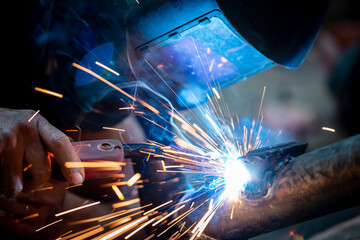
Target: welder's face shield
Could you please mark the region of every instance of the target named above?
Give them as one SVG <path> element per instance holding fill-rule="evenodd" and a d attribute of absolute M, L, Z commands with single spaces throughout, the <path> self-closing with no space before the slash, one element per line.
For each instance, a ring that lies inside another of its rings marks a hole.
<path fill-rule="evenodd" d="M 138 45 L 143 36 L 144 32 L 137 32 L 129 28 L 127 34 L 127 48 L 129 61 L 133 72 L 139 81 L 144 81 L 171 101 L 175 106 L 180 108 L 191 107 L 206 100 L 207 94 L 212 95 L 212 88 L 220 89 L 234 83 L 243 80 L 252 75 L 265 70 L 275 65 L 273 61 L 264 56 L 242 38 L 232 27 L 220 11 L 216 10 L 206 15 L 192 21 L 174 30 L 147 43 Z"/>

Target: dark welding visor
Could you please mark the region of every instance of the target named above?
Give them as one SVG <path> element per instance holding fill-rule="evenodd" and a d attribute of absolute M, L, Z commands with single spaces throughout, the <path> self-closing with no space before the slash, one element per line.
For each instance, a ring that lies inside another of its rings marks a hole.
<path fill-rule="evenodd" d="M 254 1 L 176 0 L 158 1 L 143 1 L 134 11 L 129 14 L 127 21 L 127 47 L 128 59 L 134 75 L 140 80 L 144 81 L 168 98 L 178 107 L 190 107 L 205 100 L 206 94 L 214 88 L 222 88 L 276 65 L 277 63 L 289 68 L 294 68 L 300 65 L 312 45 L 318 31 L 325 12 L 324 1 L 320 4 L 314 4 L 315 8 L 306 9 L 309 4 L 297 1 L 298 8 L 291 6 L 285 1 Z M 301 18 L 298 11 L 294 16 L 290 15 L 296 10 L 303 10 Z M 276 17 L 275 21 L 270 21 L 272 17 Z M 283 11 L 284 14 L 275 16 Z M 270 34 L 274 28 L 274 35 Z M 309 11 L 315 14 L 308 15 Z"/>

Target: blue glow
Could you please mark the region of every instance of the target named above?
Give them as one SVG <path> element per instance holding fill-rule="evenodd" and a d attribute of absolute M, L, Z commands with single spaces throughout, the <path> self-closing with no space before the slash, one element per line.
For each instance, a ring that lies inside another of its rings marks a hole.
<path fill-rule="evenodd" d="M 81 65 L 91 70 L 99 75 L 102 75 L 106 70 L 95 63 L 97 61 L 101 63 L 106 65 L 109 64 L 113 56 L 114 50 L 114 44 L 111 42 L 107 43 L 105 43 L 98 46 L 85 55 L 80 62 L 80 66 Z M 96 81 L 96 78 L 89 74 L 81 70 L 77 69 L 75 77 L 75 86 L 82 86 L 93 82 Z"/>

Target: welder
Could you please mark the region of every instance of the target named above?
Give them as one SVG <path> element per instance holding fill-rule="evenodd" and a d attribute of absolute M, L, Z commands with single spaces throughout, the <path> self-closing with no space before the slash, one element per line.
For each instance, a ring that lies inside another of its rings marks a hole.
<path fill-rule="evenodd" d="M 6 108 L 0 110 L 1 193 L 1 209 L 7 214 L 0 219 L 3 225 L 8 226 L 6 221 L 13 211 L 8 205 L 23 202 L 17 196 L 47 182 L 51 175 L 47 151 L 53 153 L 69 184 L 81 184 L 85 178 L 83 168 L 70 171 L 63 166 L 66 161 L 79 161 L 66 135 L 59 130 L 75 129 L 79 131 L 71 137 L 78 140 L 81 131 L 81 139 L 92 138 L 103 138 L 108 132 L 100 132 L 103 126 L 120 126 L 127 131 L 122 137 L 125 142 L 140 142 L 145 140 L 144 130 L 140 126 L 140 122 L 145 128 L 146 137 L 164 142 L 170 139 L 159 139 L 161 129 L 151 128 L 128 112 L 119 110 L 130 102 L 128 98 L 85 72 L 73 67 L 73 62 L 85 67 L 132 94 L 146 100 L 158 97 L 165 99 L 178 109 L 190 108 L 206 100 L 207 85 L 216 83 L 222 88 L 270 68 L 278 64 L 290 69 L 298 68 L 314 42 L 326 13 L 329 1 L 241 0 L 233 1 L 207 0 L 89 1 L 28 1 L 20 5 L 6 0 L 4 9 L 12 15 L 2 14 L 2 30 L 6 35 L 3 45 L 5 66 L 0 106 Z M 61 98 L 35 91 L 35 87 L 63 94 Z M 30 172 L 23 173 L 23 168 L 31 164 Z M 109 66 L 116 74 L 108 71 L 102 66 Z M 22 211 L 28 211 L 28 205 L 22 204 Z M 15 232 L 19 225 L 11 226 Z M 110 137 L 120 138 L 118 133 Z M 208 59 L 205 63 L 200 59 Z M 40 114 L 35 114 L 40 108 Z"/>

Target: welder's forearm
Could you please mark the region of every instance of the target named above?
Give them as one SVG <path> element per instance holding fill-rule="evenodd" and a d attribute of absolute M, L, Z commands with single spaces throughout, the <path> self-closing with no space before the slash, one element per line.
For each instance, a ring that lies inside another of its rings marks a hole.
<path fill-rule="evenodd" d="M 291 164 L 279 172 L 276 181 L 274 188 L 274 195 L 268 202 L 255 206 L 244 203 L 240 205 L 235 203 L 232 221 L 230 218 L 232 203 L 228 203 L 221 214 L 216 214 L 217 218 L 212 221 L 208 228 L 208 235 L 223 239 L 230 239 L 241 235 L 241 239 L 245 239 L 288 226 L 310 219 L 357 205 L 360 200 L 360 135 L 358 135 L 339 142 L 303 155 L 299 157 Z"/>

